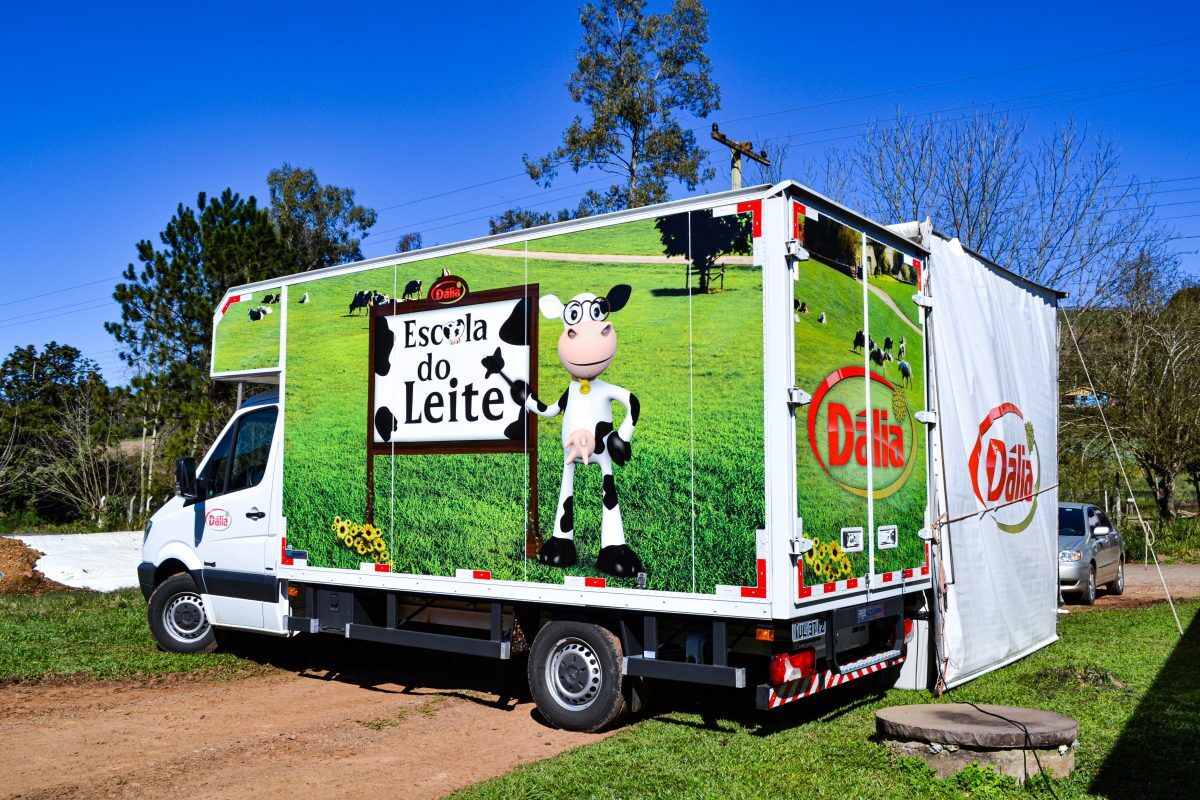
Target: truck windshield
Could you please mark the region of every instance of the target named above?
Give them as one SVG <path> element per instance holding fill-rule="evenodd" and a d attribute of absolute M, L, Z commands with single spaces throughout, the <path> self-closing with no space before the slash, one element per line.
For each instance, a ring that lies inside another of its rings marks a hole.
<path fill-rule="evenodd" d="M 1067 536 L 1074 537 L 1082 535 L 1085 529 L 1084 524 L 1083 512 L 1082 508 L 1059 508 L 1058 513 L 1058 530 L 1059 536 Z"/>

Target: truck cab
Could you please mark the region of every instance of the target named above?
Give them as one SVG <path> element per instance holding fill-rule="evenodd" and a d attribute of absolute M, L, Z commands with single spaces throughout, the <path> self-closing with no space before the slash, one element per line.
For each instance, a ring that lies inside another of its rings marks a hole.
<path fill-rule="evenodd" d="M 284 607 L 275 573 L 283 540 L 279 533 L 280 519 L 275 483 L 280 479 L 279 443 L 281 432 L 278 393 L 272 389 L 244 401 L 196 468 L 191 459 L 180 459 L 177 478 L 180 492 L 155 513 L 146 527 L 139 573 L 140 587 L 150 603 L 149 621 L 156 638 L 165 646 L 187 652 L 209 651 L 216 645 L 212 626 L 283 633 L 282 616 Z"/>

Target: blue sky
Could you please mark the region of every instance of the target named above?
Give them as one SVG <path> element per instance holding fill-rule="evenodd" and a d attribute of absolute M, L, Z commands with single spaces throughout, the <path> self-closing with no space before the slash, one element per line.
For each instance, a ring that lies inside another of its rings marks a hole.
<path fill-rule="evenodd" d="M 110 282 L 133 257 L 137 240 L 156 237 L 179 202 L 194 203 L 197 192 L 232 188 L 264 198 L 266 172 L 285 161 L 315 169 L 322 180 L 355 188 L 360 202 L 381 210 L 377 231 L 363 246 L 366 256 L 388 254 L 402 231 L 423 229 L 426 245 L 486 233 L 486 216 L 510 204 L 547 208 L 573 205 L 580 188 L 567 188 L 596 176 L 566 174 L 547 192 L 520 176 L 432 199 L 423 198 L 521 172 L 521 154 L 547 151 L 575 112 L 564 88 L 579 38 L 576 2 L 415 4 L 213 3 L 201 4 L 21 4 L 6 10 L 0 45 L 0 352 L 53 339 L 74 344 L 100 363 L 111 382 L 126 377 L 101 323 L 118 317 Z M 815 131 L 890 116 L 897 105 L 917 114 L 970 104 L 1044 105 L 1026 112 L 1032 132 L 1044 132 L 1071 114 L 1116 142 L 1127 174 L 1161 181 L 1160 211 L 1182 235 L 1200 235 L 1200 199 L 1200 40 L 1160 44 L 1200 34 L 1200 14 L 1193 3 L 1091 3 L 1062 11 L 1049 4 L 930 4 L 710 3 L 711 39 L 708 49 L 722 93 L 722 108 L 711 117 L 739 137 L 766 137 Z M 743 117 L 1124 48 L 1140 49 L 1062 64 L 735 122 Z M 796 137 L 789 172 L 804 183 L 803 162 L 831 145 L 853 145 L 852 128 Z M 1200 272 L 1200 256 L 1187 252 L 1184 266 Z M 1181 239 L 1179 250 L 1200 250 L 1200 239 Z M 723 169 L 708 191 L 728 185 Z M 43 294 L 90 281 L 96 284 L 54 294 Z M 1044 93 L 1037 101 L 999 102 Z"/>

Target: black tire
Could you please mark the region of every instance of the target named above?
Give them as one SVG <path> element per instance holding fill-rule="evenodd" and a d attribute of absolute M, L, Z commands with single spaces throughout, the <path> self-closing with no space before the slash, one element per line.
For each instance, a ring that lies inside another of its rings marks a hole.
<path fill-rule="evenodd" d="M 1125 585 L 1124 576 L 1124 560 L 1121 556 L 1118 561 L 1117 573 L 1115 579 L 1106 585 L 1105 588 L 1110 595 L 1116 596 L 1120 596 L 1124 594 Z"/>
<path fill-rule="evenodd" d="M 204 605 L 202 596 L 193 578 L 188 573 L 177 573 L 166 579 L 155 588 L 150 597 L 147 614 L 150 630 L 159 647 L 166 651 L 180 653 L 202 653 L 211 652 L 217 648 L 216 636 Z"/>
<path fill-rule="evenodd" d="M 1084 590 L 1080 595 L 1080 603 L 1088 606 L 1095 605 L 1097 593 L 1096 580 L 1096 571 L 1094 563 L 1089 566 L 1088 580 Z"/>
<path fill-rule="evenodd" d="M 598 732 L 619 722 L 628 712 L 621 671 L 623 653 L 619 640 L 612 632 L 598 625 L 578 622 L 554 621 L 542 626 L 532 645 L 527 667 L 529 686 L 539 711 L 545 720 L 556 727 L 572 731 Z"/>

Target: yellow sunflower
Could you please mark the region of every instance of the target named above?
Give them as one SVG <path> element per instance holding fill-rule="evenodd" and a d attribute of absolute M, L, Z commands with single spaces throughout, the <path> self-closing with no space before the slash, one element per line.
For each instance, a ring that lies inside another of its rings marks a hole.
<path fill-rule="evenodd" d="M 339 518 L 333 527 L 338 539 L 344 541 L 348 538 L 350 530 L 349 524 Z"/>
<path fill-rule="evenodd" d="M 842 571 L 848 575 L 852 573 L 853 569 L 852 565 L 848 557 L 843 555 L 840 562 L 840 566 Z"/>
<path fill-rule="evenodd" d="M 843 552 L 838 542 L 834 541 L 830 543 L 830 557 L 832 561 L 840 561 L 843 557 Z"/>
<path fill-rule="evenodd" d="M 359 542 L 353 547 L 360 556 L 364 556 L 368 553 L 368 548 L 363 543 Z"/>

